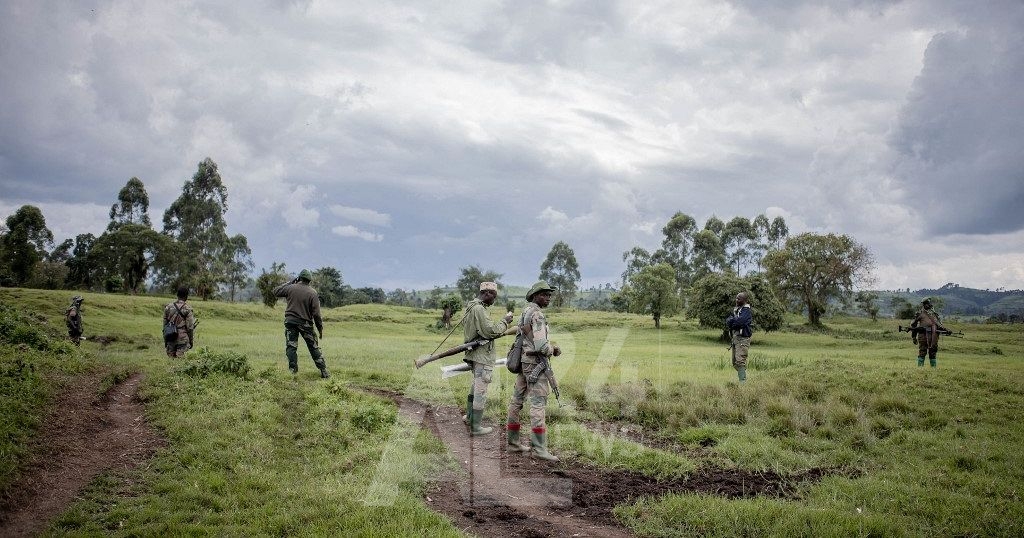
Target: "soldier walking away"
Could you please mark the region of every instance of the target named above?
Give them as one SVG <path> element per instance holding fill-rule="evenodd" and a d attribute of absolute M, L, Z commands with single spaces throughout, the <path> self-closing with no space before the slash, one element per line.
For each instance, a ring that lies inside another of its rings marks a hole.
<path fill-rule="evenodd" d="M 71 303 L 65 313 L 65 319 L 68 330 L 69 337 L 75 346 L 80 346 L 82 338 L 83 330 L 82 308 L 81 308 L 84 298 L 80 296 L 75 296 L 71 299 Z"/>
<path fill-rule="evenodd" d="M 313 361 L 320 371 L 321 377 L 325 379 L 330 377 L 324 358 L 318 344 L 318 338 L 313 328 L 319 333 L 319 339 L 323 338 L 323 325 L 318 294 L 309 284 L 312 278 L 310 271 L 303 269 L 295 279 L 278 287 L 274 291 L 275 296 L 286 298 L 285 321 L 286 354 L 289 370 L 296 375 L 298 371 L 298 361 L 297 357 L 298 339 L 300 335 L 305 342 Z"/>
<path fill-rule="evenodd" d="M 919 346 L 917 361 L 919 367 L 923 367 L 925 355 L 928 355 L 931 368 L 937 367 L 937 356 L 939 331 L 948 332 L 941 324 L 939 316 L 932 308 L 932 301 L 927 297 L 921 304 L 921 308 L 911 325 L 912 329 L 920 327 L 925 330 L 921 333 L 912 332 L 913 342 Z"/>
<path fill-rule="evenodd" d="M 444 329 L 452 329 L 451 322 L 452 316 L 453 314 L 451 305 L 445 305 L 443 309 L 442 318 L 441 322 Z"/>
<path fill-rule="evenodd" d="M 557 290 L 544 281 L 538 281 L 528 292 L 526 298 L 528 302 L 520 318 L 520 329 L 522 333 L 522 370 L 517 376 L 508 410 L 506 425 L 508 450 L 523 452 L 531 450 L 520 443 L 520 429 L 519 416 L 528 397 L 531 431 L 531 443 L 534 456 L 550 461 L 558 461 L 557 457 L 548 451 L 546 432 L 546 406 L 552 383 L 549 362 L 550 356 L 559 356 L 561 352 L 560 348 L 549 340 L 549 328 L 542 309 L 549 305 L 552 293 Z"/>
<path fill-rule="evenodd" d="M 732 315 L 726 319 L 726 324 L 731 334 L 732 364 L 737 372 L 739 382 L 743 383 L 746 379 L 746 368 L 752 333 L 752 313 L 746 292 L 740 292 L 735 299 L 735 305 Z"/>
<path fill-rule="evenodd" d="M 463 319 L 465 343 L 484 339 L 488 342 L 467 351 L 463 360 L 472 367 L 474 379 L 467 399 L 465 420 L 470 428 L 470 434 L 474 436 L 488 434 L 493 431 L 493 427 L 481 427 L 484 412 L 488 387 L 492 380 L 496 356 L 493 340 L 503 335 L 513 321 L 513 314 L 509 311 L 504 318 L 497 322 L 491 322 L 486 309 L 492 305 L 497 297 L 497 286 L 495 282 L 481 282 L 477 299 L 470 301 Z"/>
<path fill-rule="evenodd" d="M 190 289 L 186 286 L 181 286 L 176 291 L 177 300 L 166 305 L 164 309 L 163 320 L 164 326 L 172 325 L 176 331 L 169 334 L 165 333 L 165 348 L 167 356 L 171 358 L 181 358 L 193 347 L 194 339 L 194 329 L 196 325 L 196 319 L 191 306 L 187 304 Z"/>

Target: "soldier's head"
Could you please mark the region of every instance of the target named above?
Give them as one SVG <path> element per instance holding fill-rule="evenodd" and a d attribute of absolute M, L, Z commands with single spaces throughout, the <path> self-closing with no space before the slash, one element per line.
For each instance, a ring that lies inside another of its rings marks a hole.
<path fill-rule="evenodd" d="M 922 301 L 922 306 L 926 309 L 931 309 L 932 307 L 932 303 L 930 298 L 927 298 Z"/>
<path fill-rule="evenodd" d="M 497 296 L 497 286 L 495 282 L 481 282 L 479 288 L 479 298 L 485 305 L 489 306 L 493 304 Z"/>
<path fill-rule="evenodd" d="M 545 281 L 539 281 L 533 285 L 526 295 L 526 299 L 534 303 L 543 308 L 549 305 L 551 298 L 553 292 L 558 291 L 552 287 Z"/>
<path fill-rule="evenodd" d="M 748 295 L 744 292 L 739 292 L 735 298 L 735 302 L 736 306 L 742 306 L 748 303 Z"/>
<path fill-rule="evenodd" d="M 307 284 L 311 282 L 312 278 L 311 271 L 304 269 L 300 271 L 297 277 L 300 281 L 304 281 Z"/>
<path fill-rule="evenodd" d="M 180 300 L 187 300 L 189 295 L 189 288 L 186 286 L 179 286 L 176 291 L 177 298 Z"/>
<path fill-rule="evenodd" d="M 79 306 L 84 300 L 83 296 L 79 296 L 75 295 L 71 300 L 71 304 L 74 306 Z"/>

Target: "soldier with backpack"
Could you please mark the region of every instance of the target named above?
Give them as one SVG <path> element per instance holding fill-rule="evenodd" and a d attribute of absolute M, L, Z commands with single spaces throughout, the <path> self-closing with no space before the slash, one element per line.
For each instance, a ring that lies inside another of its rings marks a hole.
<path fill-rule="evenodd" d="M 177 300 L 166 305 L 163 314 L 165 348 L 167 356 L 171 358 L 179 358 L 184 356 L 187 351 L 193 347 L 196 321 L 193 310 L 187 303 L 189 292 L 188 286 L 182 286 L 177 289 Z"/>
<path fill-rule="evenodd" d="M 68 330 L 69 337 L 75 346 L 79 346 L 82 339 L 83 329 L 83 321 L 81 311 L 81 306 L 84 299 L 80 296 L 74 296 L 71 300 L 71 304 L 66 310 L 65 315 L 65 319 Z"/>
<path fill-rule="evenodd" d="M 549 358 L 561 354 L 561 348 L 549 340 L 548 322 L 542 311 L 550 304 L 552 293 L 558 291 L 545 281 L 538 281 L 526 294 L 527 303 L 520 320 L 522 343 L 521 370 L 517 375 L 508 409 L 506 423 L 508 451 L 525 452 L 532 450 L 534 456 L 549 461 L 558 461 L 557 457 L 549 452 L 547 447 L 546 410 L 548 396 L 552 389 L 557 389 L 553 378 L 545 374 L 549 367 Z M 521 443 L 519 415 L 528 400 L 531 431 L 529 447 Z"/>

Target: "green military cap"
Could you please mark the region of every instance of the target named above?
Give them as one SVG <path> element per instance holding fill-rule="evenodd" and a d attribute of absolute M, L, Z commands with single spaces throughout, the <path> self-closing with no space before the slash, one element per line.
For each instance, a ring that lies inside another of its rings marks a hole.
<path fill-rule="evenodd" d="M 932 302 L 930 298 L 927 298 L 922 301 L 922 305 L 927 307 L 931 307 L 932 306 Z"/>
<path fill-rule="evenodd" d="M 534 284 L 531 288 L 526 295 L 526 300 L 531 300 L 534 295 L 543 291 L 550 291 L 552 292 L 557 291 L 556 288 L 551 287 L 546 281 L 541 280 Z"/>
<path fill-rule="evenodd" d="M 299 272 L 297 279 L 298 277 L 300 280 L 304 280 L 308 282 L 312 280 L 312 275 L 310 271 L 306 269 L 304 269 Z"/>

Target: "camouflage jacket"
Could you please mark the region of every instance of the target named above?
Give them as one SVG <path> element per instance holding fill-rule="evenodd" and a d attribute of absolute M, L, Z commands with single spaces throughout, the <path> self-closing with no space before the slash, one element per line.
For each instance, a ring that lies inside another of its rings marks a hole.
<path fill-rule="evenodd" d="M 75 306 L 70 306 L 67 310 L 65 316 L 66 324 L 69 331 L 80 332 L 82 331 L 82 316 L 79 308 Z"/>
<path fill-rule="evenodd" d="M 521 326 L 523 330 L 523 350 L 522 363 L 533 364 L 538 362 L 538 355 L 549 356 L 553 354 L 553 347 L 549 340 L 549 331 L 548 324 L 542 310 L 536 303 L 530 302 L 524 309 L 521 319 Z"/>
<path fill-rule="evenodd" d="M 917 315 L 911 324 L 911 327 L 917 327 L 930 328 L 934 325 L 938 329 L 943 329 L 941 324 L 939 315 L 930 309 L 922 308 Z"/>
<path fill-rule="evenodd" d="M 178 331 L 178 335 L 177 344 L 191 347 L 192 343 L 192 336 L 196 321 L 194 313 L 190 305 L 182 300 L 177 300 L 166 305 L 164 309 L 163 322 L 165 323 L 170 322 L 174 323 Z"/>
<path fill-rule="evenodd" d="M 492 366 L 496 358 L 493 339 L 499 337 L 510 326 L 503 319 L 493 323 L 488 316 L 487 308 L 480 299 L 475 299 L 470 302 L 463 320 L 464 332 L 464 343 L 482 339 L 489 340 L 486 344 L 467 351 L 463 361 L 474 362 Z"/>

